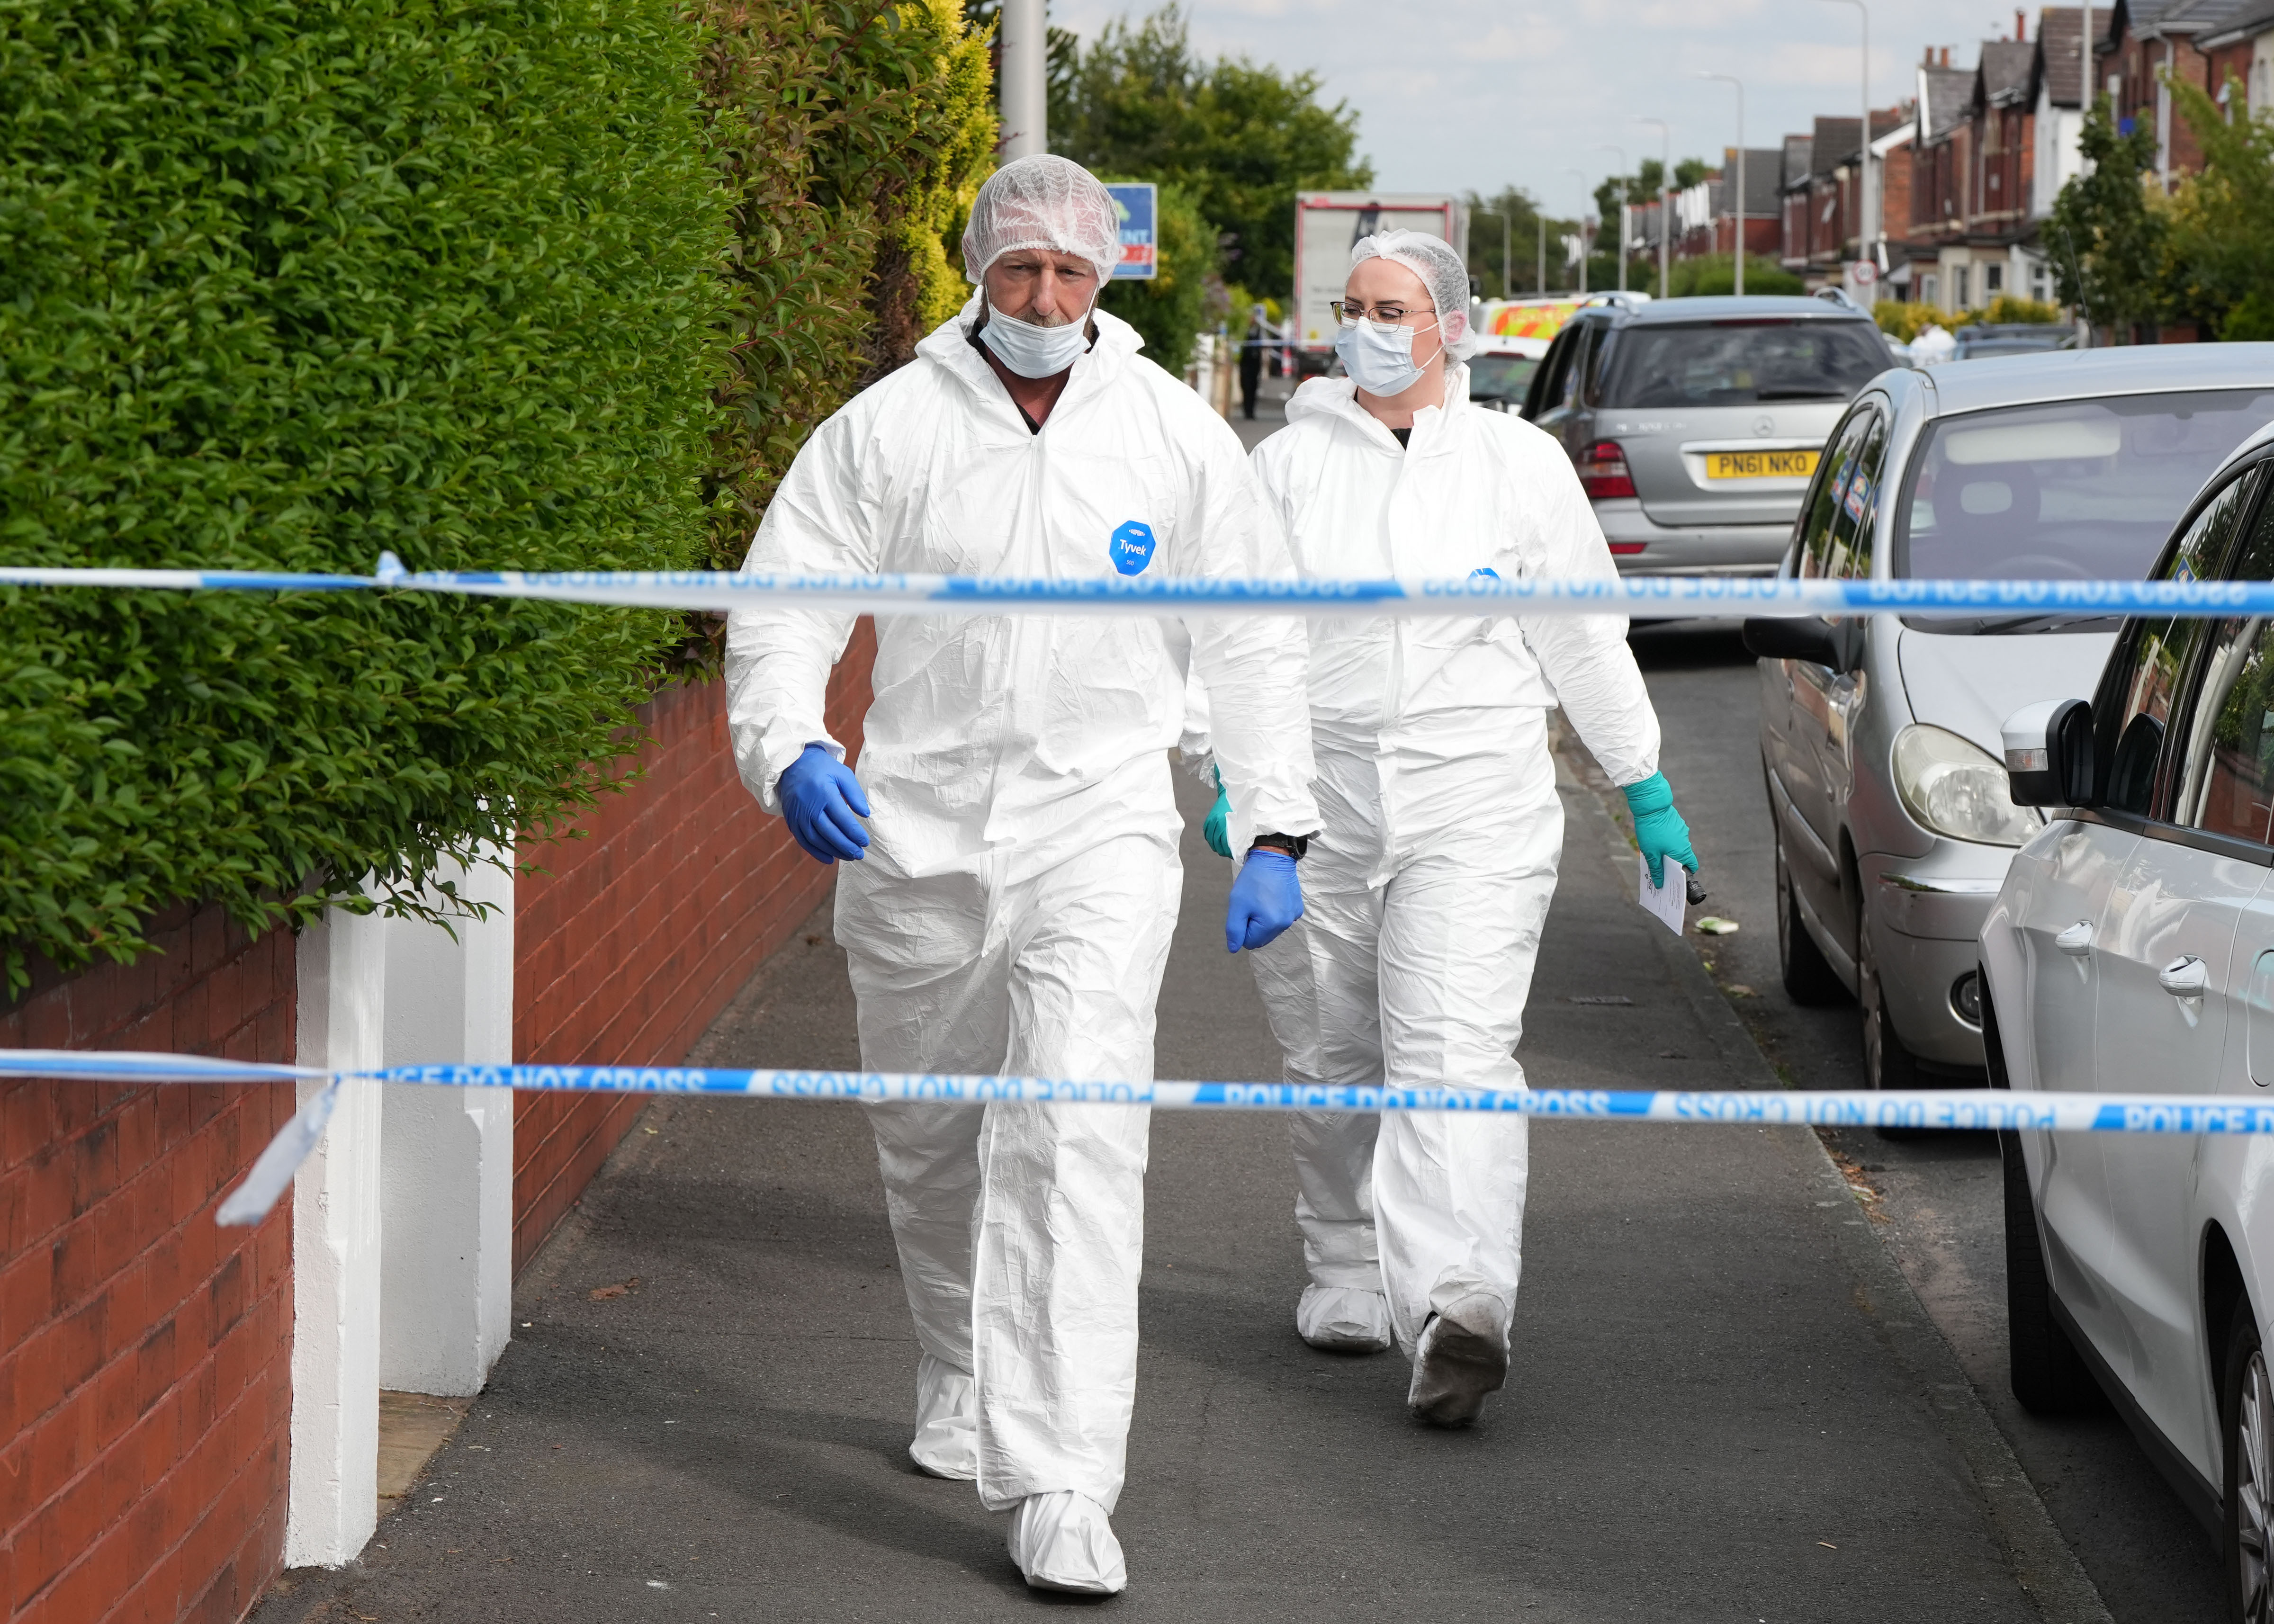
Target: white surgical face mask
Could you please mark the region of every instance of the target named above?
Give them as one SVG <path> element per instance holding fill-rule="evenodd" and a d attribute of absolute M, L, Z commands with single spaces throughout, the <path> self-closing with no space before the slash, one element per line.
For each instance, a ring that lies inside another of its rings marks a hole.
<path fill-rule="evenodd" d="M 1335 346 L 1345 372 L 1361 389 L 1380 398 L 1398 395 L 1421 380 L 1423 368 L 1415 365 L 1412 353 L 1416 329 L 1400 325 L 1383 325 L 1364 319 L 1341 325 Z"/>
<path fill-rule="evenodd" d="M 1072 322 L 1055 327 L 1045 327 L 1007 316 L 990 309 L 979 335 L 989 350 L 1013 372 L 1028 379 L 1050 378 L 1070 368 L 1088 347 L 1088 313 Z"/>

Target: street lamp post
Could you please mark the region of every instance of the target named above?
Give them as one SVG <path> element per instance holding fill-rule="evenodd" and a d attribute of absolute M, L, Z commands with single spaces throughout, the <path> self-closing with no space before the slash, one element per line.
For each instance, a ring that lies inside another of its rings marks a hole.
<path fill-rule="evenodd" d="M 1661 182 L 1659 191 L 1659 297 L 1670 296 L 1670 201 L 1672 194 L 1672 174 L 1670 160 L 1670 125 L 1664 120 L 1649 117 L 1638 117 L 1635 122 L 1655 125 L 1660 131 L 1662 142 Z"/>
<path fill-rule="evenodd" d="M 1853 4 L 1858 12 L 1861 33 L 1861 125 L 1857 215 L 1857 258 L 1867 260 L 1873 259 L 1871 244 L 1874 233 L 1873 189 L 1870 150 L 1871 145 L 1869 41 L 1869 11 L 1864 0 L 1830 0 L 1834 3 Z"/>
<path fill-rule="evenodd" d="M 1619 212 L 1618 250 L 1618 291 L 1627 292 L 1628 262 L 1630 254 L 1629 234 L 1629 204 L 1627 195 L 1627 163 L 1623 148 L 1614 144 L 1599 144 L 1599 149 L 1612 152 L 1619 158 L 1619 173 L 1615 181 L 1617 191 Z"/>
<path fill-rule="evenodd" d="M 1745 207 L 1744 86 L 1740 78 L 1724 73 L 1698 71 L 1693 77 L 1728 83 L 1736 88 L 1737 102 L 1737 139 L 1735 169 L 1735 241 L 1733 244 L 1734 279 L 1733 294 L 1743 296 L 1745 251 L 1744 235 Z"/>
<path fill-rule="evenodd" d="M 1575 167 L 1567 169 L 1567 172 L 1580 180 L 1583 190 L 1583 205 L 1577 222 L 1579 252 L 1579 286 L 1577 291 L 1584 296 L 1587 292 L 1589 245 L 1585 222 L 1586 203 L 1592 200 L 1592 193 L 1587 190 L 1585 172 Z"/>
<path fill-rule="evenodd" d="M 1546 291 L 1545 278 L 1546 258 L 1545 250 L 1545 219 L 1544 209 L 1535 209 L 1537 264 L 1535 293 L 1544 296 Z"/>
<path fill-rule="evenodd" d="M 1000 11 L 1001 64 L 999 93 L 1000 156 L 1005 160 L 1047 153 L 1047 26 L 1044 0 L 1004 0 Z"/>

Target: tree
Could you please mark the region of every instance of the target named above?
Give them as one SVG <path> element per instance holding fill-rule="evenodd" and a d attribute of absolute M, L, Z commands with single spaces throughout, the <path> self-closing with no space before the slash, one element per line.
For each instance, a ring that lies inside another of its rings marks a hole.
<path fill-rule="evenodd" d="M 1519 295 L 1543 292 L 1539 272 L 1539 243 L 1543 223 L 1538 203 L 1528 193 L 1510 185 L 1489 199 L 1471 192 L 1465 201 L 1471 213 L 1468 263 L 1486 297 L 1500 297 L 1504 287 Z M 1557 282 L 1562 265 L 1562 236 L 1577 229 L 1574 222 L 1545 219 L 1548 282 Z M 1502 258 L 1504 243 L 1510 253 L 1511 274 L 1504 279 Z M 1501 215 L 1506 214 L 1509 222 L 1504 232 Z"/>
<path fill-rule="evenodd" d="M 2174 81 L 2180 105 L 2204 154 L 2203 168 L 2183 181 L 2174 199 L 2167 245 L 2169 276 L 2174 303 L 2222 340 L 2274 340 L 2274 122 L 2253 116 L 2228 124 L 2218 104 L 2195 85 Z M 2241 101 L 2240 84 L 2233 86 L 2233 101 Z"/>
<path fill-rule="evenodd" d="M 2109 100 L 2104 96 L 2088 111 L 2079 142 L 2087 169 L 2063 184 L 2042 234 L 2051 251 L 2061 302 L 2079 307 L 2091 324 L 2112 327 L 2122 341 L 2135 327 L 2157 322 L 2164 305 L 2160 295 L 2167 227 L 2164 213 L 2150 199 L 2149 187 L 2156 146 L 2153 130 L 2144 124 L 2129 134 L 2120 133 Z"/>
<path fill-rule="evenodd" d="M 1318 78 L 1227 57 L 1205 64 L 1191 50 L 1186 20 L 1172 4 L 1140 20 L 1111 22 L 1085 50 L 1069 35 L 1063 49 L 1053 40 L 1050 117 L 1051 148 L 1100 173 L 1123 173 L 1174 185 L 1188 195 L 1216 234 L 1222 274 L 1261 293 L 1291 289 L 1294 197 L 1298 190 L 1363 187 L 1372 183 L 1372 169 L 1356 154 L 1357 118 L 1345 104 L 1320 105 Z"/>

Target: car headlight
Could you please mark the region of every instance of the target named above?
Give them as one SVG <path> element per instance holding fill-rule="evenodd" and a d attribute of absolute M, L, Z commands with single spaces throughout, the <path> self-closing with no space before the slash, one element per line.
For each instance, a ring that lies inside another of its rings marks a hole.
<path fill-rule="evenodd" d="M 1911 816 L 1926 829 L 1953 838 L 2004 846 L 2020 846 L 2043 827 L 2043 816 L 2034 808 L 2016 808 L 2010 797 L 2010 780 L 2005 768 L 1996 758 L 1959 735 L 1939 727 L 1914 724 L 1897 734 L 1893 751 L 1894 776 L 1898 794 Z"/>

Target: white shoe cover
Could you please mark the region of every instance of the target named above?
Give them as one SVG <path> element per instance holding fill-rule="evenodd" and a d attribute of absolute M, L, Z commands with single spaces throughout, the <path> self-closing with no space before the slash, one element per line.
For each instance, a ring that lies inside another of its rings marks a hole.
<path fill-rule="evenodd" d="M 920 1357 L 916 1432 L 908 1453 L 920 1470 L 935 1477 L 968 1481 L 977 1477 L 976 1401 L 973 1377 L 926 1352 Z"/>
<path fill-rule="evenodd" d="M 1318 1350 L 1347 1353 L 1372 1353 L 1389 1349 L 1392 1339 L 1386 1297 L 1382 1293 L 1353 1288 L 1327 1287 L 1314 1284 L 1306 1286 L 1299 1302 L 1295 1324 L 1305 1342 Z"/>
<path fill-rule="evenodd" d="M 1489 1294 L 1467 1295 L 1429 1317 L 1417 1342 L 1407 1405 L 1417 1418 L 1431 1425 L 1448 1427 L 1467 1426 L 1478 1418 L 1489 1395 L 1504 1386 L 1510 1365 L 1508 1331 L 1502 1303 Z"/>
<path fill-rule="evenodd" d="M 1127 1588 L 1123 1554 L 1103 1507 L 1079 1492 L 1058 1491 L 1028 1496 L 1013 1509 L 1007 1542 L 1008 1552 L 1032 1589 L 1111 1596 Z"/>

